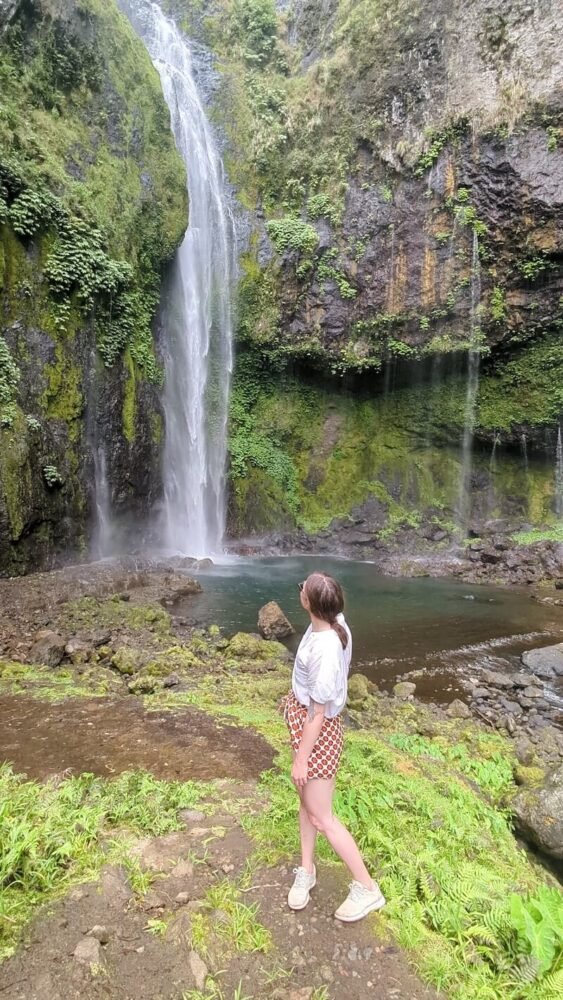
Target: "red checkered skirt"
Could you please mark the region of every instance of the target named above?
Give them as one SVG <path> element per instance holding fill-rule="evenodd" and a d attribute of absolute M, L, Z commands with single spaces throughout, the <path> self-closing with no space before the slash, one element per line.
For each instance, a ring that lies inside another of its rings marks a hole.
<path fill-rule="evenodd" d="M 341 718 L 338 716 L 333 718 L 325 718 L 318 739 L 313 748 L 308 761 L 308 779 L 323 778 L 328 779 L 334 777 L 337 772 L 343 747 L 343 728 Z M 290 740 L 293 751 L 297 751 L 301 741 L 304 723 L 308 715 L 308 709 L 299 703 L 292 690 L 285 700 L 284 718 L 289 730 Z"/>

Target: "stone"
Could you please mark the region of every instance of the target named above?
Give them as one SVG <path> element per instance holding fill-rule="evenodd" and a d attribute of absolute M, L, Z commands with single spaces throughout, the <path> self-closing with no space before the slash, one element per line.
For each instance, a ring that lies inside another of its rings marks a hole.
<path fill-rule="evenodd" d="M 90 645 L 78 639 L 71 639 L 65 646 L 65 653 L 74 665 L 78 665 L 86 663 L 90 657 L 92 650 Z"/>
<path fill-rule="evenodd" d="M 543 782 L 545 778 L 545 771 L 540 767 L 518 765 L 514 770 L 514 779 L 517 785 L 521 786 L 536 787 L 540 786 Z"/>
<path fill-rule="evenodd" d="M 279 640 L 294 634 L 295 630 L 282 610 L 276 602 L 272 601 L 262 607 L 259 612 L 258 621 L 258 629 L 260 633 L 265 639 L 272 640 Z"/>
<path fill-rule="evenodd" d="M 563 676 L 563 643 L 531 650 L 522 653 L 521 660 L 526 667 L 540 677 L 549 678 L 556 676 Z"/>
<path fill-rule="evenodd" d="M 543 686 L 542 680 L 532 674 L 520 673 L 512 675 L 513 685 L 518 688 L 526 688 L 533 685 Z"/>
<path fill-rule="evenodd" d="M 393 690 L 395 697 L 404 700 L 414 695 L 416 688 L 416 684 L 412 682 L 404 682 L 400 682 L 394 685 Z"/>
<path fill-rule="evenodd" d="M 238 632 L 230 641 L 226 651 L 226 657 L 242 658 L 263 661 L 282 658 L 287 656 L 287 650 L 281 643 L 274 641 L 268 641 L 259 636 L 255 636 L 248 633 Z"/>
<path fill-rule="evenodd" d="M 446 714 L 451 718 L 460 719 L 470 718 L 472 714 L 468 705 L 459 699 L 456 699 L 449 704 L 446 710 Z"/>
<path fill-rule="evenodd" d="M 178 816 L 181 821 L 185 823 L 201 823 L 205 818 L 205 814 L 199 810 L 191 809 L 184 809 L 179 812 Z"/>
<path fill-rule="evenodd" d="M 180 685 L 181 680 L 178 674 L 172 673 L 163 679 L 162 683 L 164 688 L 171 688 Z"/>
<path fill-rule="evenodd" d="M 542 689 L 535 686 L 530 686 L 525 688 L 523 692 L 523 696 L 528 699 L 540 699 L 542 696 Z"/>
<path fill-rule="evenodd" d="M 142 665 L 143 661 L 142 654 L 137 650 L 130 647 L 122 646 L 116 650 L 111 659 L 112 666 L 120 673 L 124 675 L 132 675 L 138 671 Z"/>
<path fill-rule="evenodd" d="M 62 636 L 48 629 L 43 629 L 36 633 L 34 642 L 29 652 L 29 662 L 36 663 L 52 667 L 58 666 L 61 662 L 65 654 L 66 641 Z"/>
<path fill-rule="evenodd" d="M 522 789 L 511 802 L 517 829 L 522 835 L 550 856 L 559 859 L 563 858 L 563 764 L 559 766 L 547 774 L 544 784 L 538 787 Z"/>
<path fill-rule="evenodd" d="M 530 740 L 523 735 L 517 742 L 515 746 L 515 751 L 516 757 L 519 763 L 524 766 L 528 766 L 532 764 L 535 756 L 534 748 Z"/>
<path fill-rule="evenodd" d="M 107 944 L 110 938 L 109 932 L 106 926 L 102 925 L 94 925 L 90 931 L 88 932 L 91 937 L 95 938 L 103 945 Z"/>
<path fill-rule="evenodd" d="M 103 958 L 100 941 L 91 936 L 86 936 L 78 943 L 74 951 L 73 956 L 78 963 L 86 965 L 99 965 L 103 962 Z"/>
<path fill-rule="evenodd" d="M 205 570 L 213 567 L 215 562 L 210 558 L 206 557 L 198 560 L 194 568 L 197 571 Z"/>
<path fill-rule="evenodd" d="M 205 987 L 205 983 L 208 973 L 208 968 L 196 951 L 190 951 L 188 959 L 191 971 L 195 981 L 197 990 L 203 991 Z"/>
<path fill-rule="evenodd" d="M 487 688 L 481 687 L 475 687 L 471 692 L 471 697 L 475 700 L 481 700 L 486 699 L 491 697 L 491 693 Z"/>
<path fill-rule="evenodd" d="M 186 905 L 189 901 L 189 893 L 185 891 L 182 891 L 177 894 L 174 901 L 180 905 Z"/>
<path fill-rule="evenodd" d="M 489 670 L 484 670 L 482 676 L 484 683 L 497 687 L 510 688 L 514 686 L 513 678 L 501 672 Z"/>
<path fill-rule="evenodd" d="M 376 686 L 363 674 L 358 673 L 353 675 L 349 678 L 348 685 L 348 699 L 349 707 L 357 710 L 362 708 L 365 704 L 374 690 L 377 690 Z"/>

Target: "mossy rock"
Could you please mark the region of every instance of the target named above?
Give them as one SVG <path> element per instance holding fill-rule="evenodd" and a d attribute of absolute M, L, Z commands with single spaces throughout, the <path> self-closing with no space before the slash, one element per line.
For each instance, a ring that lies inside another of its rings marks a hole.
<path fill-rule="evenodd" d="M 212 624 L 214 625 L 209 626 L 208 630 L 208 634 L 211 638 L 215 639 L 221 637 L 221 631 L 218 625 Z"/>
<path fill-rule="evenodd" d="M 374 692 L 377 691 L 377 686 L 370 681 L 368 677 L 359 673 L 351 676 L 348 682 L 348 700 L 349 708 L 357 710 L 364 707 Z"/>
<path fill-rule="evenodd" d="M 514 775 L 515 783 L 520 786 L 531 787 L 538 787 L 542 785 L 545 779 L 545 773 L 542 767 L 518 765 L 514 769 Z"/>
<path fill-rule="evenodd" d="M 138 695 L 152 694 L 163 686 L 160 679 L 152 676 L 143 675 L 135 678 L 128 683 L 128 689 L 130 693 Z"/>
<path fill-rule="evenodd" d="M 158 678 L 164 678 L 175 672 L 186 672 L 202 666 L 201 662 L 188 647 L 176 646 L 170 648 L 158 656 L 147 663 L 142 672 L 143 676 Z"/>
<path fill-rule="evenodd" d="M 247 633 L 239 632 L 231 639 L 226 650 L 226 655 L 229 657 L 242 658 L 250 660 L 258 660 L 263 661 L 286 658 L 287 654 L 286 648 L 280 643 L 273 641 L 268 641 Z"/>
<path fill-rule="evenodd" d="M 141 652 L 133 648 L 124 646 L 117 649 L 112 658 L 111 662 L 113 667 L 120 673 L 124 675 L 132 675 L 142 668 L 143 662 L 143 658 Z"/>

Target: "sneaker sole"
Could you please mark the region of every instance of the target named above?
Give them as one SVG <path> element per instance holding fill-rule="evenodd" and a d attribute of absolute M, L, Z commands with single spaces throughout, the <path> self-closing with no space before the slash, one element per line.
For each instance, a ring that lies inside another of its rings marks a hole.
<path fill-rule="evenodd" d="M 293 910 L 297 912 L 303 910 L 307 906 L 310 901 L 310 892 L 316 885 L 316 876 L 313 884 L 309 888 L 308 895 L 306 901 L 302 905 L 298 906 L 293 905 L 288 902 L 288 907 Z"/>
<path fill-rule="evenodd" d="M 343 922 L 356 922 L 362 919 L 370 913 L 380 910 L 386 905 L 386 900 L 382 895 L 379 899 L 368 905 L 359 913 L 352 916 L 340 916 L 335 912 L 335 918 Z"/>

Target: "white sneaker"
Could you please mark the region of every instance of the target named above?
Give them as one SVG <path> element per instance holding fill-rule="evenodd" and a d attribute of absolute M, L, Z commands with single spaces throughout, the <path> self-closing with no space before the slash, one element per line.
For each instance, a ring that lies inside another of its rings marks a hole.
<path fill-rule="evenodd" d="M 288 895 L 288 904 L 291 909 L 296 910 L 304 909 L 307 905 L 310 899 L 310 891 L 316 884 L 316 869 L 313 865 L 313 873 L 309 874 L 302 866 L 294 869 L 295 879 Z"/>
<path fill-rule="evenodd" d="M 360 920 L 369 913 L 380 909 L 385 906 L 386 900 L 376 882 L 372 883 L 375 887 L 371 890 L 358 881 L 354 881 L 350 884 L 348 897 L 335 912 L 335 918 L 345 922 L 354 922 Z"/>

